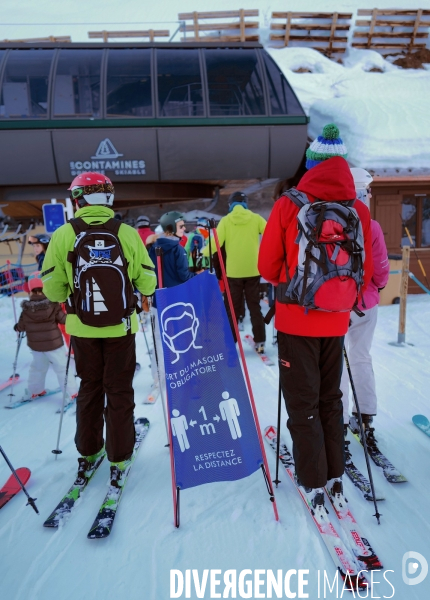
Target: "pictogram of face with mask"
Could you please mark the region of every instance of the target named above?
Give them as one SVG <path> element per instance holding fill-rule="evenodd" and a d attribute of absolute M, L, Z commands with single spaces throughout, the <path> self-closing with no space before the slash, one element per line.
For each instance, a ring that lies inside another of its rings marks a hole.
<path fill-rule="evenodd" d="M 203 347 L 196 345 L 196 338 L 199 325 L 199 320 L 196 316 L 194 306 L 190 303 L 179 302 L 170 305 L 163 310 L 160 317 L 162 333 L 162 339 L 169 349 L 175 354 L 175 359 L 171 361 L 174 365 L 179 359 L 181 354 L 188 352 L 192 348 L 199 349 Z"/>

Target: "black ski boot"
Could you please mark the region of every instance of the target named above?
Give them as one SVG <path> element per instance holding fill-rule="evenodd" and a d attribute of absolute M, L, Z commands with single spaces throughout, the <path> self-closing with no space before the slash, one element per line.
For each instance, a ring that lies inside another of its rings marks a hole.
<path fill-rule="evenodd" d="M 362 414 L 362 420 L 366 439 L 366 443 L 370 451 L 371 450 L 377 450 L 377 441 L 374 436 L 375 429 L 371 426 L 373 422 L 373 415 Z M 357 413 L 353 413 L 349 425 L 354 434 L 360 434 L 360 429 L 359 424 L 358 417 Z"/>
<path fill-rule="evenodd" d="M 324 511 L 328 513 L 324 503 L 324 488 L 313 488 L 307 487 L 301 484 L 295 472 L 295 479 L 296 483 L 304 492 L 305 497 L 308 504 L 314 514 L 320 511 Z"/>

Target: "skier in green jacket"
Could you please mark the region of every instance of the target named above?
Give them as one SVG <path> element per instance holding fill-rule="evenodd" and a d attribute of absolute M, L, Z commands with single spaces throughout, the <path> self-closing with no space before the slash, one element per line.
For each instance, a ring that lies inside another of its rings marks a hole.
<path fill-rule="evenodd" d="M 255 346 L 258 353 L 264 353 L 265 336 L 265 325 L 261 311 L 260 302 L 260 275 L 257 267 L 260 238 L 265 229 L 266 223 L 264 218 L 248 209 L 248 197 L 242 192 L 236 191 L 229 198 L 229 213 L 218 223 L 217 232 L 220 245 L 224 245 L 227 257 L 226 264 L 226 272 L 233 303 L 236 322 L 242 314 L 243 294 L 249 309 Z M 203 249 L 203 255 L 209 256 L 209 244 Z M 226 297 L 225 302 L 231 325 L 231 317 Z M 212 251 L 216 251 L 215 244 L 212 244 Z M 232 325 L 233 338 L 236 334 Z"/>
<path fill-rule="evenodd" d="M 203 268 L 209 268 L 209 261 L 208 257 L 203 256 L 202 252 L 208 240 L 208 231 L 206 227 L 208 220 L 207 218 L 198 218 L 196 228 L 192 233 L 188 235 L 188 239 L 185 248 L 187 255 L 189 267 L 190 271 L 195 272 L 199 271 Z"/>
<path fill-rule="evenodd" d="M 83 173 L 75 178 L 70 187 L 71 198 L 77 209 L 74 220 L 60 227 L 53 235 L 45 257 L 41 277 L 45 294 L 52 302 L 66 302 L 67 313 L 66 330 L 72 337 L 77 373 L 81 380 L 77 403 L 77 427 L 75 441 L 80 455 L 77 482 L 89 478 L 106 453 L 111 463 L 111 484 L 120 488 L 131 463 L 135 438 L 133 411 L 135 406 L 132 382 L 136 365 L 135 334 L 138 330 L 138 319 L 135 308 L 134 288 L 145 296 L 153 295 L 156 285 L 154 266 L 136 230 L 114 219 L 114 212 L 111 208 L 114 198 L 114 189 L 110 180 L 104 175 L 97 173 Z M 104 418 L 106 422 L 106 451 L 103 436 Z M 117 317 L 118 309 L 124 313 Z"/>

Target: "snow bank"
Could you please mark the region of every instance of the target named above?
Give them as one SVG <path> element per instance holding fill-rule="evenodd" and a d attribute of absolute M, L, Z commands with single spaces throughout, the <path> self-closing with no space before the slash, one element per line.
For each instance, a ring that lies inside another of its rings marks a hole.
<path fill-rule="evenodd" d="M 404 70 L 397 67 L 374 51 L 350 49 L 342 65 L 328 59 L 315 50 L 302 48 L 268 49 L 291 84 L 310 119 L 309 132 L 311 138 L 317 137 L 326 123 L 335 122 L 339 127 L 341 136 L 348 148 L 348 159 L 353 165 L 371 169 L 380 168 L 427 168 L 430 164 L 430 121 L 428 117 L 428 99 L 430 95 L 430 72 L 426 70 Z M 306 69 L 311 72 L 296 72 L 300 69 Z M 369 72 L 378 68 L 383 72 Z"/>

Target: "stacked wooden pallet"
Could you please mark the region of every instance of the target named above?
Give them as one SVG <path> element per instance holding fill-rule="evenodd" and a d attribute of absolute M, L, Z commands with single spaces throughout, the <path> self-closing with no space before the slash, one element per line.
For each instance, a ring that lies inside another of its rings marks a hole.
<path fill-rule="evenodd" d="M 140 30 L 118 31 L 96 31 L 88 32 L 88 37 L 91 39 L 95 39 L 99 38 L 106 42 L 110 39 L 127 38 L 148 38 L 150 42 L 155 41 L 155 38 L 166 37 L 170 37 L 170 33 L 169 30 L 156 30 L 150 29 L 148 30 Z"/>
<path fill-rule="evenodd" d="M 178 18 L 182 22 L 181 31 L 185 34 L 181 41 L 190 42 L 202 41 L 231 42 L 259 42 L 259 34 L 249 31 L 254 30 L 259 28 L 259 21 L 246 21 L 245 17 L 254 17 L 259 15 L 259 11 L 251 9 L 242 9 L 238 10 L 209 12 L 201 12 L 179 13 Z M 216 19 L 230 19 L 226 22 L 212 22 Z M 186 22 L 191 20 L 191 24 Z M 192 35 L 186 35 L 190 32 Z"/>
<path fill-rule="evenodd" d="M 347 35 L 350 28 L 350 21 L 353 13 L 309 12 L 289 12 L 273 12 L 271 18 L 278 21 L 271 23 L 271 31 L 270 40 L 281 43 L 284 47 L 294 45 L 313 48 L 330 57 L 333 53 L 344 53 L 346 49 L 348 40 Z"/>
<path fill-rule="evenodd" d="M 378 9 L 361 9 L 357 10 L 357 16 L 362 18 L 357 19 L 355 23 L 356 28 L 353 34 L 352 47 L 363 49 L 371 49 L 383 52 L 397 50 L 401 52 L 408 52 L 425 47 L 429 32 L 430 19 L 425 20 L 424 17 L 430 16 L 430 10 L 419 9 L 399 10 Z"/>

